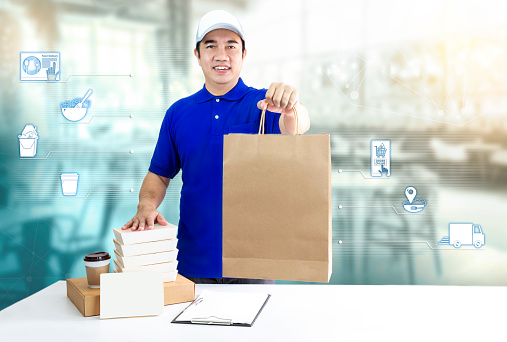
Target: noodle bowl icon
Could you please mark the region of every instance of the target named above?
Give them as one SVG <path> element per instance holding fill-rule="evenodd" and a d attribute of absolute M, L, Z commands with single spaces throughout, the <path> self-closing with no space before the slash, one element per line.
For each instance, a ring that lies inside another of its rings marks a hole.
<path fill-rule="evenodd" d="M 79 121 L 85 117 L 87 113 L 87 109 L 91 107 L 91 101 L 86 99 L 94 92 L 90 88 L 83 98 L 76 98 L 72 100 L 60 103 L 62 114 L 67 120 L 75 122 Z"/>

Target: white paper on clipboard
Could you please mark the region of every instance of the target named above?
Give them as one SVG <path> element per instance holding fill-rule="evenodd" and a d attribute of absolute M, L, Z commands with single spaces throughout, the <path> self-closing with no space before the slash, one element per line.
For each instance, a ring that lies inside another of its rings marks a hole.
<path fill-rule="evenodd" d="M 270 297 L 270 294 L 246 293 L 236 293 L 212 291 L 204 290 L 199 297 L 195 300 L 181 313 L 171 322 L 176 323 L 214 324 L 251 326 L 255 321 L 260 312 L 264 307 Z"/>

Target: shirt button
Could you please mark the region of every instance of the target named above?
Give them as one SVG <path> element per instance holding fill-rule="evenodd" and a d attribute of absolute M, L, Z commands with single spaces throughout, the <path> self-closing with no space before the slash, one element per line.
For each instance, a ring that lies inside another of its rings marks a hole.
<path fill-rule="evenodd" d="M 219 102 L 221 100 L 217 98 L 216 101 L 217 102 Z"/>
<path fill-rule="evenodd" d="M 218 119 L 220 117 L 217 115 L 215 115 L 215 119 Z"/>

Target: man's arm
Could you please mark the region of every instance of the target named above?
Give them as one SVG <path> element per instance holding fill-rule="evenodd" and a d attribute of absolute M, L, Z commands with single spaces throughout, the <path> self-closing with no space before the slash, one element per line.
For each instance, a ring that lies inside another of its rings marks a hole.
<path fill-rule="evenodd" d="M 137 230 L 152 229 L 155 223 L 158 223 L 162 225 L 167 225 L 167 222 L 161 213 L 157 211 L 157 209 L 164 199 L 170 179 L 168 178 L 157 175 L 149 171 L 144 180 L 139 193 L 139 202 L 136 215 L 121 228 L 124 229 L 132 228 L 133 231 Z"/>
<path fill-rule="evenodd" d="M 267 107 L 269 111 L 282 114 L 279 121 L 280 132 L 283 134 L 292 134 L 296 133 L 301 134 L 305 133 L 310 127 L 310 120 L 308 111 L 305 106 L 299 102 L 298 93 L 297 89 L 289 85 L 281 83 L 272 83 L 266 93 L 266 99 L 258 102 L 258 108 L 262 110 Z M 298 120 L 298 132 L 296 132 L 296 119 L 294 114 L 293 107 L 296 108 Z"/>

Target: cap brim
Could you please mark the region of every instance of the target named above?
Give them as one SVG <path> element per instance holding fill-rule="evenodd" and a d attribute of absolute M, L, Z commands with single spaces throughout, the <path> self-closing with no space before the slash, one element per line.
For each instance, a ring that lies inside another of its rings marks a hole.
<path fill-rule="evenodd" d="M 236 33 L 240 38 L 244 40 L 243 34 L 242 34 L 238 28 L 230 24 L 226 23 L 219 23 L 210 27 L 201 34 L 197 39 L 196 43 L 200 42 L 209 32 L 219 29 L 226 29 Z"/>

